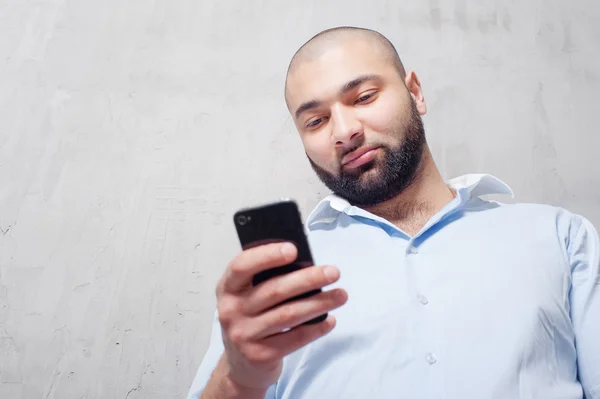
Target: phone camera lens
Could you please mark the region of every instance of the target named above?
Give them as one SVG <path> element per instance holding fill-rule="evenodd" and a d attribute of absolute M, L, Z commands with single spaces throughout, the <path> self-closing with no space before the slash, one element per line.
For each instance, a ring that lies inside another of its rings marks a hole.
<path fill-rule="evenodd" d="M 243 215 L 239 215 L 237 218 L 237 220 L 238 224 L 242 226 L 246 224 L 247 222 L 247 217 Z"/>

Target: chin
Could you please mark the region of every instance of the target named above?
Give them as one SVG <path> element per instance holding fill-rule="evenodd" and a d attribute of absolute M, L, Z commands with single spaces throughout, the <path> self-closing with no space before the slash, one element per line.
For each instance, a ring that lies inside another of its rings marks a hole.
<path fill-rule="evenodd" d="M 359 175 L 358 179 L 362 181 L 362 180 L 367 179 L 374 179 L 372 178 L 380 175 L 380 166 L 378 161 L 379 160 L 375 159 L 370 162 L 361 166 L 355 171 L 355 175 Z"/>
<path fill-rule="evenodd" d="M 369 171 L 361 176 L 359 179 L 360 187 L 361 185 L 362 189 L 368 190 L 373 189 L 381 185 L 381 179 L 380 174 L 375 171 Z"/>

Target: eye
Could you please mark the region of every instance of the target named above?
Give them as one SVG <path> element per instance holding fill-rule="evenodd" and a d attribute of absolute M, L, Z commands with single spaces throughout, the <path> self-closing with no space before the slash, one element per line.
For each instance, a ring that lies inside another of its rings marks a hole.
<path fill-rule="evenodd" d="M 316 119 L 310 122 L 305 126 L 308 128 L 314 128 L 318 126 L 325 118 L 323 117 Z"/>
<path fill-rule="evenodd" d="M 364 94 L 358 98 L 355 102 L 355 104 L 364 103 L 370 100 L 375 96 L 376 92 L 369 92 L 371 93 Z"/>

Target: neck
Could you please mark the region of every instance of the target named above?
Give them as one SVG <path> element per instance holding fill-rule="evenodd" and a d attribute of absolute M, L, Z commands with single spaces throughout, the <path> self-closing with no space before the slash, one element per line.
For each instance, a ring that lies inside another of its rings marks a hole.
<path fill-rule="evenodd" d="M 421 161 L 421 165 L 410 185 L 394 198 L 368 208 L 366 210 L 389 221 L 406 233 L 412 236 L 419 232 L 429 219 L 438 212 L 454 198 L 454 194 L 446 185 L 433 160 L 430 150 L 426 147 Z"/>

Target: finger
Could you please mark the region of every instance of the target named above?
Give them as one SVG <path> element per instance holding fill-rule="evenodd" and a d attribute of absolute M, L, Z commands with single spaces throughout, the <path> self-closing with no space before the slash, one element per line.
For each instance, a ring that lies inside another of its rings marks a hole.
<path fill-rule="evenodd" d="M 289 331 L 269 337 L 262 341 L 265 347 L 271 348 L 273 354 L 273 358 L 282 358 L 287 355 L 322 337 L 332 331 L 336 324 L 336 320 L 334 316 L 330 315 L 321 323 L 306 325 L 301 325 Z"/>
<path fill-rule="evenodd" d="M 295 261 L 297 254 L 297 249 L 292 243 L 274 243 L 260 246 L 245 250 L 232 261 L 228 267 L 224 275 L 222 285 L 225 291 L 235 293 L 247 287 L 251 284 L 252 278 L 256 273 L 275 267 L 285 265 Z"/>
<path fill-rule="evenodd" d="M 246 314 L 251 315 L 257 314 L 266 310 L 286 300 L 307 292 L 324 287 L 338 280 L 340 276 L 339 270 L 333 266 L 316 266 L 314 267 L 307 267 L 291 273 L 273 278 L 257 286 L 247 298 L 244 304 L 244 309 Z"/>
<path fill-rule="evenodd" d="M 326 313 L 343 305 L 347 300 L 347 293 L 342 289 L 338 289 L 322 292 L 307 298 L 291 301 L 276 307 L 252 319 L 252 324 L 248 326 L 254 339 L 258 339 L 265 338 L 300 325 L 305 322 Z"/>

